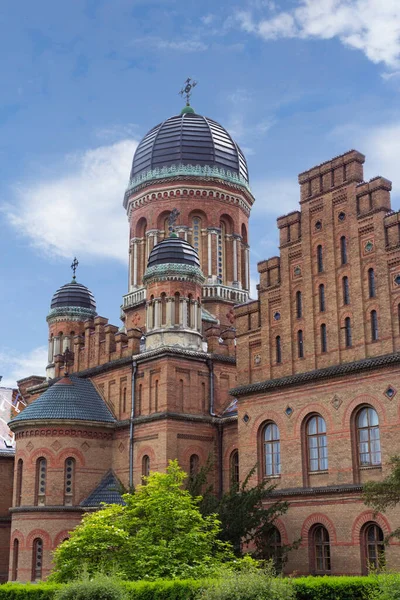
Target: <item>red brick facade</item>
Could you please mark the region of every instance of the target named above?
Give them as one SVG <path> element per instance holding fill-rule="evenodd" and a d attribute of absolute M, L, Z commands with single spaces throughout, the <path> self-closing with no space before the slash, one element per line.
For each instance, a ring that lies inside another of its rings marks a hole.
<path fill-rule="evenodd" d="M 51 374 L 62 376 L 65 362 L 60 352 L 67 347 L 74 353 L 70 372 L 90 379 L 116 419 L 116 424 L 40 421 L 15 424 L 16 445 L 11 526 L 9 579 L 28 580 L 47 576 L 51 568 L 51 552 L 81 519 L 83 503 L 111 469 L 126 488 L 130 482 L 130 435 L 133 431 L 133 484 L 138 485 L 147 469 L 164 470 L 169 460 L 176 458 L 187 472 L 195 462 L 203 465 L 211 453 L 216 458 L 212 481 L 217 492 L 227 488 L 239 455 L 239 472 L 242 479 L 258 463 L 254 481 L 268 475 L 277 485 L 276 496 L 290 501 L 290 511 L 276 523 L 281 545 L 301 539 L 300 549 L 290 551 L 286 572 L 364 573 L 372 551 L 380 548 L 379 534 L 385 535 L 397 527 L 398 511 L 376 516 L 361 502 L 362 482 L 386 475 L 388 458 L 398 450 L 400 379 L 400 290 L 399 217 L 390 211 L 390 182 L 380 177 L 364 184 L 361 153 L 352 151 L 300 175 L 301 210 L 278 219 L 281 255 L 259 263 L 258 299 L 249 303 L 248 221 L 253 199 L 247 187 L 224 180 L 186 176 L 145 182 L 125 197 L 130 224 L 129 292 L 123 299 L 124 332 L 100 316 L 83 321 L 59 317 L 48 324 L 51 349 L 55 348 L 52 336 L 61 336 L 63 347 L 49 354 Z M 169 235 L 168 216 L 174 207 L 180 212 L 174 231 L 197 249 L 205 282 L 175 273 L 165 280 L 154 279 L 144 286 L 142 280 L 152 247 Z M 4 475 L 10 486 L 0 504 L 0 546 L 6 547 L 10 524 L 7 515 L 12 485 L 12 475 Z M 400 566 L 399 544 L 393 541 L 385 551 L 388 568 Z M 25 395 L 31 404 L 49 386 L 36 379 Z M 366 530 L 375 523 L 375 546 L 366 544 Z M 67 460 L 72 462 L 73 492 L 68 492 Z M 40 495 L 41 469 L 45 463 L 46 495 Z M 238 399 L 237 415 L 228 408 L 235 395 Z M 141 346 L 141 336 L 148 333 L 147 350 Z M 360 436 L 367 436 L 367 446 L 360 446 Z M 8 567 L 0 562 L 0 574 Z M 361 416 L 368 424 L 361 428 Z"/>

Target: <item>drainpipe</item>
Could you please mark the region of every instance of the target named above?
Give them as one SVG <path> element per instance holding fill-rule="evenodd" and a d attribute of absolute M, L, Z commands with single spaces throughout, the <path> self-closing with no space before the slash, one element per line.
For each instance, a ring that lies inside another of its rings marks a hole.
<path fill-rule="evenodd" d="M 133 489 L 133 442 L 134 428 L 135 404 L 135 387 L 137 368 L 137 362 L 133 360 L 132 367 L 131 392 L 131 408 L 130 421 L 129 444 L 129 491 L 131 492 Z"/>
<path fill-rule="evenodd" d="M 216 425 L 217 430 L 218 446 L 218 494 L 221 499 L 223 492 L 223 430 L 221 422 L 217 422 Z M 208 359 L 207 364 L 209 371 L 209 393 L 210 397 L 209 408 L 209 413 L 211 417 L 216 417 L 214 410 L 215 397 L 214 394 L 214 374 L 213 363 L 212 359 Z"/>

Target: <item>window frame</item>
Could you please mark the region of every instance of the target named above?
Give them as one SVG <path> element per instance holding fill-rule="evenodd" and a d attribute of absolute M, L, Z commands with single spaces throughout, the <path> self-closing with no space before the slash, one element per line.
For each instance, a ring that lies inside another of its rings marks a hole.
<path fill-rule="evenodd" d="M 229 461 L 230 471 L 230 481 L 231 487 L 235 487 L 239 486 L 240 481 L 239 460 L 239 450 L 235 448 L 231 453 Z"/>
<path fill-rule="evenodd" d="M 385 565 L 386 560 L 385 551 L 384 533 L 379 524 L 373 521 L 365 523 L 361 532 L 361 544 L 363 557 L 362 558 L 362 570 L 364 575 L 368 574 L 372 568 L 376 571 L 380 571 Z M 373 528 L 374 530 L 374 539 L 372 544 L 368 539 L 368 533 Z M 370 549 L 372 545 L 374 549 L 374 555 L 371 561 Z M 376 533 L 381 534 L 381 539 L 376 538 Z M 382 558 L 382 560 L 379 559 L 379 554 Z M 381 547 L 381 551 L 379 551 L 379 547 Z"/>
<path fill-rule="evenodd" d="M 346 274 L 342 279 L 342 284 L 343 304 L 344 306 L 350 305 L 350 293 L 349 278 Z"/>
<path fill-rule="evenodd" d="M 297 331 L 297 349 L 298 359 L 304 359 L 304 341 L 303 330 L 301 329 Z"/>
<path fill-rule="evenodd" d="M 43 455 L 36 460 L 35 486 L 35 506 L 45 506 L 46 500 L 47 478 L 47 460 Z M 44 477 L 42 476 L 44 472 Z M 42 466 L 42 462 L 44 463 Z"/>
<path fill-rule="evenodd" d="M 348 261 L 347 258 L 347 241 L 346 236 L 342 235 L 340 239 L 340 248 L 341 264 L 342 266 L 346 265 Z"/>
<path fill-rule="evenodd" d="M 348 315 L 345 319 L 344 329 L 345 339 L 345 349 L 351 348 L 352 346 L 352 334 L 351 319 Z"/>
<path fill-rule="evenodd" d="M 370 313 L 371 336 L 371 342 L 375 342 L 379 340 L 378 319 L 377 311 L 374 308 Z"/>
<path fill-rule="evenodd" d="M 319 289 L 319 311 L 320 313 L 324 313 L 326 311 L 325 292 L 325 286 L 322 282 L 319 286 L 318 291 Z"/>
<path fill-rule="evenodd" d="M 328 529 L 322 523 L 316 523 L 310 530 L 309 534 L 310 560 L 310 572 L 314 575 L 328 575 L 332 573 L 331 549 L 330 546 L 330 537 Z M 322 568 L 319 568 L 318 564 L 318 560 L 322 561 Z M 320 540 L 317 540 L 317 534 L 322 533 Z"/>
<path fill-rule="evenodd" d="M 321 244 L 320 243 L 317 247 L 316 254 L 317 252 L 317 271 L 318 273 L 322 273 L 324 272 L 323 259 L 323 248 Z"/>
<path fill-rule="evenodd" d="M 376 281 L 374 268 L 370 267 L 368 270 L 368 297 L 371 298 L 375 298 L 376 296 Z"/>
<path fill-rule="evenodd" d="M 329 468 L 328 446 L 327 439 L 327 428 L 325 419 L 318 413 L 313 413 L 308 415 L 305 421 L 305 429 L 306 457 L 307 471 L 308 475 L 321 472 L 327 472 Z M 314 433 L 310 433 L 310 425 L 315 418 L 316 425 Z M 311 457 L 311 450 L 317 450 L 317 457 Z M 317 468 L 312 467 L 312 461 L 317 461 Z M 320 419 L 323 423 L 324 429 L 319 430 L 321 426 Z M 316 443 L 314 446 L 310 441 L 316 439 Z M 325 444 L 320 444 L 320 442 L 324 437 Z"/>
<path fill-rule="evenodd" d="M 296 305 L 296 318 L 300 320 L 303 316 L 303 308 L 302 297 L 302 293 L 299 289 L 298 291 L 296 291 L 295 299 Z"/>
<path fill-rule="evenodd" d="M 275 339 L 275 344 L 276 360 L 276 364 L 281 364 L 282 362 L 282 352 L 281 341 L 281 337 L 279 334 Z"/>
<path fill-rule="evenodd" d="M 321 351 L 322 355 L 323 354 L 327 353 L 328 349 L 327 348 L 327 327 L 326 323 L 322 323 L 320 326 L 321 349 Z"/>
<path fill-rule="evenodd" d="M 38 537 L 33 540 L 32 549 L 32 558 L 31 581 L 34 582 L 42 580 L 43 570 L 43 538 Z"/>
<path fill-rule="evenodd" d="M 64 464 L 64 506 L 72 506 L 74 503 L 75 481 L 76 477 L 76 462 L 75 458 L 70 456 L 65 459 Z M 71 474 L 68 473 L 68 468 L 71 468 Z M 67 465 L 68 461 L 71 461 L 71 465 Z"/>
<path fill-rule="evenodd" d="M 280 431 L 278 425 L 272 420 L 265 422 L 262 428 L 261 438 L 262 444 L 262 474 L 263 478 L 280 477 L 281 475 L 281 444 Z M 270 464 L 271 466 L 271 472 L 267 472 L 267 453 L 271 458 Z M 271 439 L 267 440 L 266 438 L 268 429 L 271 428 Z M 278 458 L 277 462 L 275 459 L 276 455 Z M 272 437 L 272 436 L 276 435 L 279 437 Z"/>
<path fill-rule="evenodd" d="M 358 407 L 354 414 L 355 442 L 356 457 L 358 469 L 369 468 L 380 468 L 382 464 L 382 454 L 380 440 L 380 426 L 378 413 L 374 407 L 370 405 L 363 405 Z M 359 427 L 359 420 L 364 410 L 367 410 L 367 426 Z M 377 420 L 377 425 L 370 425 L 370 418 L 371 414 L 370 411 L 372 411 L 376 414 Z M 379 450 L 371 450 L 371 440 L 378 443 Z M 360 431 L 367 431 L 366 440 L 361 440 Z M 367 451 L 361 451 L 361 444 L 367 444 Z M 369 455 L 370 457 L 368 461 L 362 460 L 362 455 Z M 379 454 L 379 462 L 372 459 L 373 454 L 377 458 Z M 378 435 L 377 437 L 375 432 L 371 438 L 371 431 L 376 431 L 377 429 Z"/>

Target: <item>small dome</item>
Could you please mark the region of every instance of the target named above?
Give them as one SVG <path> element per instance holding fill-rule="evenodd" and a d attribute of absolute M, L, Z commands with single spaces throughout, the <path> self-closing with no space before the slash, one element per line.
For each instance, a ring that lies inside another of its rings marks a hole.
<path fill-rule="evenodd" d="M 78 283 L 73 279 L 70 283 L 64 285 L 55 292 L 51 301 L 51 309 L 59 309 L 65 307 L 71 308 L 74 307 L 89 309 L 96 313 L 96 304 L 95 299 L 91 291 L 87 287 L 82 284 Z"/>
<path fill-rule="evenodd" d="M 147 267 L 149 269 L 158 265 L 165 264 L 181 264 L 193 266 L 200 269 L 200 261 L 196 250 L 185 240 L 176 236 L 172 236 L 163 240 L 153 248 L 149 256 Z"/>
<path fill-rule="evenodd" d="M 165 167 L 184 165 L 218 168 L 229 172 L 247 182 L 249 181 L 247 164 L 244 154 L 226 130 L 217 122 L 209 118 L 196 114 L 191 107 L 185 107 L 180 115 L 174 116 L 159 124 L 149 131 L 139 144 L 134 155 L 130 179 L 132 180 L 138 176 L 147 172 Z"/>

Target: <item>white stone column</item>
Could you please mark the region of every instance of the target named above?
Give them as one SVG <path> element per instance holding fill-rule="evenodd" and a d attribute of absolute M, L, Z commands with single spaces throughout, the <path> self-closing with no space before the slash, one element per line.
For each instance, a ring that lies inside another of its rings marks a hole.
<path fill-rule="evenodd" d="M 50 364 L 53 360 L 53 342 L 54 338 L 52 336 L 49 340 L 48 345 L 48 361 Z"/>
<path fill-rule="evenodd" d="M 53 353 L 53 357 L 59 354 L 60 354 L 60 340 L 59 336 L 54 336 L 53 340 L 53 349 L 54 349 Z"/>
<path fill-rule="evenodd" d="M 233 237 L 232 243 L 233 245 L 233 281 L 235 284 L 238 280 L 238 241 L 236 237 Z"/>
<path fill-rule="evenodd" d="M 245 280 L 246 288 L 249 292 L 250 287 L 249 274 L 249 249 L 248 246 L 245 250 L 245 276 L 246 282 Z"/>
<path fill-rule="evenodd" d="M 155 313 L 154 320 L 154 325 L 156 329 L 160 327 L 160 304 L 159 300 L 155 300 L 154 303 L 154 309 Z"/>
<path fill-rule="evenodd" d="M 172 321 L 173 313 L 172 314 L 174 304 L 172 299 L 168 298 L 166 300 L 166 326 L 169 327 L 172 325 Z"/>
<path fill-rule="evenodd" d="M 62 353 L 64 353 L 68 347 L 69 350 L 70 348 L 71 350 L 70 338 L 71 337 L 67 335 L 63 337 L 63 342 Z"/>
<path fill-rule="evenodd" d="M 208 277 L 211 277 L 212 275 L 212 242 L 211 233 L 212 232 L 208 231 Z"/>
<path fill-rule="evenodd" d="M 197 330 L 200 331 L 201 331 L 202 321 L 202 312 L 201 305 L 197 305 L 196 307 L 197 321 Z"/>
<path fill-rule="evenodd" d="M 138 275 L 138 255 L 137 240 L 135 239 L 133 243 L 133 285 L 135 289 L 137 287 Z"/>

